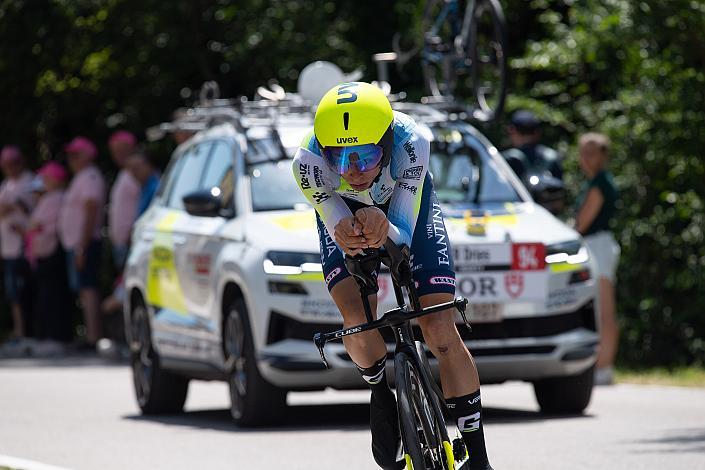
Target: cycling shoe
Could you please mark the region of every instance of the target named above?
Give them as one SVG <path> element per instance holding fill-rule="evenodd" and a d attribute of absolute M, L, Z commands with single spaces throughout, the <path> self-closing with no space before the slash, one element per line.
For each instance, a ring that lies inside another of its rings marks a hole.
<path fill-rule="evenodd" d="M 385 470 L 395 470 L 404 468 L 404 461 L 397 461 L 399 453 L 401 437 L 400 437 L 399 424 L 396 403 L 393 395 L 390 390 L 389 393 L 372 393 L 370 405 L 370 426 L 372 437 L 372 450 L 373 456 L 377 464 Z M 402 466 L 398 466 L 401 462 Z"/>

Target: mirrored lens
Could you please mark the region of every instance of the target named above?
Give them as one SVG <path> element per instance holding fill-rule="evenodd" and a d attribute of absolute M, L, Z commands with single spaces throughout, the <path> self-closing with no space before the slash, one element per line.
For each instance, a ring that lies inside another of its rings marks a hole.
<path fill-rule="evenodd" d="M 335 169 L 339 174 L 345 173 L 353 166 L 362 172 L 371 170 L 377 166 L 381 160 L 383 152 L 382 147 L 372 144 L 346 147 L 326 147 L 324 150 L 324 155 L 327 160 Z"/>

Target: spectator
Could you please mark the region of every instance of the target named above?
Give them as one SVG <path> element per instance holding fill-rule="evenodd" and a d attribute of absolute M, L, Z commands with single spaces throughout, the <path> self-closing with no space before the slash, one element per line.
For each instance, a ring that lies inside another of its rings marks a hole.
<path fill-rule="evenodd" d="M 0 186 L 0 252 L 3 261 L 5 297 L 10 304 L 13 322 L 12 343 L 8 346 L 20 348 L 25 347 L 23 337 L 31 335 L 31 308 L 23 302 L 30 279 L 30 272 L 28 264 L 23 255 L 23 240 L 22 233 L 28 221 L 29 214 L 33 206 L 33 199 L 31 189 L 33 174 L 25 168 L 24 158 L 18 147 L 12 146 L 5 146 L 0 153 L 0 166 L 4 175 L 5 179 Z"/>
<path fill-rule="evenodd" d="M 135 152 L 128 159 L 127 167 L 134 178 L 137 180 L 141 187 L 137 212 L 138 217 L 144 213 L 148 207 L 158 188 L 160 180 L 160 174 L 156 169 L 148 156 L 140 152 Z"/>
<path fill-rule="evenodd" d="M 36 307 L 38 322 L 38 338 L 42 341 L 33 349 L 35 354 L 44 356 L 60 354 L 65 351 L 65 346 L 72 338 L 71 298 L 69 294 L 65 256 L 58 239 L 59 214 L 64 198 L 64 189 L 68 174 L 64 167 L 55 162 L 48 162 L 38 170 L 38 174 L 42 181 L 44 191 L 30 217 L 26 237 L 32 240 L 27 245 L 27 258 L 35 260 L 35 276 L 37 283 Z"/>
<path fill-rule="evenodd" d="M 588 179 L 577 200 L 576 229 L 583 235 L 585 242 L 596 262 L 599 288 L 599 297 L 601 321 L 599 352 L 594 382 L 599 385 L 613 383 L 613 366 L 617 351 L 619 330 L 616 320 L 615 292 L 614 283 L 620 252 L 620 248 L 610 230 L 610 223 L 615 214 L 618 192 L 611 175 L 606 169 L 609 151 L 609 140 L 604 134 L 588 133 L 580 137 L 579 144 L 580 168 Z"/>
<path fill-rule="evenodd" d="M 98 282 L 101 248 L 100 231 L 103 219 L 106 186 L 102 175 L 94 163 L 97 153 L 96 147 L 88 138 L 78 136 L 74 138 L 65 148 L 68 158 L 69 166 L 74 175 L 65 196 L 59 219 L 59 237 L 66 251 L 67 269 L 70 288 L 79 295 L 86 328 L 86 347 L 93 347 L 100 336 L 101 330 L 99 314 L 99 299 Z"/>
<path fill-rule="evenodd" d="M 524 180 L 528 174 L 542 174 L 547 172 L 553 177 L 559 180 L 563 179 L 563 172 L 561 164 L 562 157 L 558 152 L 540 143 L 542 134 L 539 120 L 531 111 L 519 110 L 513 114 L 508 131 L 513 148 L 503 152 L 504 157 L 520 179 Z"/>
<path fill-rule="evenodd" d="M 110 192 L 110 202 L 108 218 L 109 237 L 112 245 L 113 261 L 118 272 L 122 271 L 127 255 L 132 226 L 136 218 L 136 213 L 140 190 L 139 184 L 125 167 L 127 158 L 134 152 L 137 142 L 135 137 L 132 133 L 125 131 L 117 131 L 110 137 L 108 145 L 113 161 L 119 170 L 118 174 Z"/>

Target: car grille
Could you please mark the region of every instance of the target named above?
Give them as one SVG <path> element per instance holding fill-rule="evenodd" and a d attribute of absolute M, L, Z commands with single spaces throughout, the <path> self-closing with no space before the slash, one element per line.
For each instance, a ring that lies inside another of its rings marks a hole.
<path fill-rule="evenodd" d="M 463 340 L 479 340 L 542 337 L 555 335 L 581 328 L 596 331 L 594 311 L 594 303 L 590 301 L 577 310 L 569 313 L 539 317 L 506 319 L 497 323 L 480 323 L 472 325 L 472 332 L 468 331 L 462 324 L 457 326 Z M 301 322 L 272 310 L 267 337 L 267 343 L 271 344 L 287 339 L 298 339 L 311 341 L 315 333 L 325 333 L 341 329 L 343 324 L 329 323 Z M 379 330 L 387 343 L 394 343 L 393 333 L 388 327 Z M 420 327 L 416 324 L 413 328 L 415 337 L 421 337 Z"/>

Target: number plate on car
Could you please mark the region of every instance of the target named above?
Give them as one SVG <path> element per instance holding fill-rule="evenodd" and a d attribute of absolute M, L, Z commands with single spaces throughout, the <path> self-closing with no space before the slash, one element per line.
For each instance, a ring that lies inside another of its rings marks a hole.
<path fill-rule="evenodd" d="M 496 303 L 480 303 L 474 304 L 470 303 L 468 310 L 470 323 L 485 323 L 498 322 L 502 321 L 503 315 L 503 305 Z"/>

